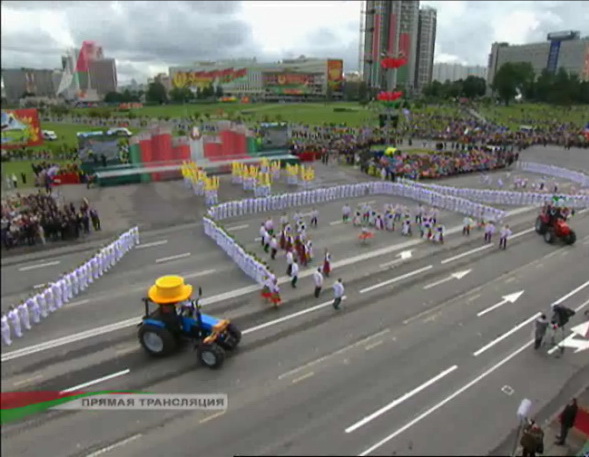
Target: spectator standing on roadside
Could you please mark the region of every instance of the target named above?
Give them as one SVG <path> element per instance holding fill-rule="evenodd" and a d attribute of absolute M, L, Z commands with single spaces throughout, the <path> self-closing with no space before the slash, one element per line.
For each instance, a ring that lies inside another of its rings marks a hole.
<path fill-rule="evenodd" d="M 555 444 L 563 446 L 565 444 L 566 438 L 570 429 L 574 426 L 578 410 L 577 400 L 574 397 L 565 407 L 562 412 L 560 416 L 561 431 L 559 437 L 558 435 Z"/>
<path fill-rule="evenodd" d="M 520 442 L 522 449 L 522 457 L 535 457 L 537 453 L 543 454 L 544 448 L 543 441 L 544 437 L 544 433 L 540 427 L 534 421 L 530 421 L 524 428 Z"/>

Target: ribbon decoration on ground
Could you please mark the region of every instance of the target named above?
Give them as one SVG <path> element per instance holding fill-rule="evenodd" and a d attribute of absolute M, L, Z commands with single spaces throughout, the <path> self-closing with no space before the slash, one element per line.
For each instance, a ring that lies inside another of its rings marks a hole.
<path fill-rule="evenodd" d="M 506 191 L 482 189 L 460 188 L 422 183 L 406 179 L 400 179 L 399 182 L 403 184 L 432 190 L 438 193 L 489 204 L 497 204 L 509 206 L 540 206 L 550 203 L 557 206 L 579 209 L 580 208 L 589 208 L 589 196 L 585 195 L 576 195 L 526 192 Z"/>
<path fill-rule="evenodd" d="M 579 172 L 551 165 L 532 162 L 521 162 L 517 164 L 519 170 L 528 172 L 566 179 L 576 183 L 584 187 L 589 187 L 589 175 Z"/>

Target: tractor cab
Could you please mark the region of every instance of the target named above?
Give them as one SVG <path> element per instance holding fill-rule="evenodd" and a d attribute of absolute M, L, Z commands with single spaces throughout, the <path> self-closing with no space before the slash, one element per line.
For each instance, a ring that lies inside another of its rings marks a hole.
<path fill-rule="evenodd" d="M 184 339 L 193 341 L 197 350 L 199 359 L 203 364 L 212 368 L 217 368 L 223 363 L 226 350 L 232 350 L 236 348 L 241 338 L 241 333 L 230 321 L 216 318 L 201 312 L 199 300 L 202 295 L 202 290 L 199 286 L 197 298 L 192 299 L 193 286 L 184 284 L 184 279 L 179 276 L 165 276 L 158 279 L 148 292 L 148 297 L 144 298 L 144 315 L 139 326 L 139 341 L 148 354 L 158 357 L 166 356 L 178 349 Z M 155 304 L 156 308 L 152 310 L 150 304 Z"/>

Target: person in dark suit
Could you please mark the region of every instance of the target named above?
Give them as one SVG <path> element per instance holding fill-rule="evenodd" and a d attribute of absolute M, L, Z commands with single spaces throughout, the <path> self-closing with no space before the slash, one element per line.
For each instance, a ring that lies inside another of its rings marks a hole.
<path fill-rule="evenodd" d="M 567 436 L 570 429 L 574 426 L 578 410 L 577 400 L 574 397 L 565 407 L 562 412 L 560 416 L 561 431 L 559 436 L 557 436 L 556 445 L 564 445 Z"/>

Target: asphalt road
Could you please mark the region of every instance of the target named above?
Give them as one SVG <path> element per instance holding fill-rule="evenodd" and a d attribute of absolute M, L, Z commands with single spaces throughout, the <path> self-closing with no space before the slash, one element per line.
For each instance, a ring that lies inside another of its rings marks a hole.
<path fill-rule="evenodd" d="M 364 276 L 349 283 L 343 310 L 337 314 L 329 307 L 329 295 L 319 301 L 327 304 L 321 309 L 256 330 L 258 325 L 310 308 L 309 300 L 262 317 L 235 319 L 242 328 L 254 330 L 245 335 L 242 349 L 219 373 L 197 368 L 189 351 L 164 361 L 149 360 L 138 350 L 132 329 L 126 330 L 114 346 L 103 346 L 95 339 L 83 346 L 73 345 L 3 363 L 4 385 L 30 389 L 63 390 L 128 369 L 130 373 L 95 385 L 100 389 L 140 389 L 152 392 L 221 392 L 229 394 L 229 411 L 210 420 L 205 413 L 140 412 L 51 413 L 34 418 L 32 422 L 4 427 L 3 446 L 9 455 L 39 455 L 28 443 L 43 441 L 44 451 L 57 455 L 83 455 L 133 436 L 142 435 L 113 451 L 113 455 L 174 455 L 293 454 L 360 454 L 393 433 L 397 435 L 373 453 L 478 455 L 492 449 L 496 439 L 512 430 L 513 422 L 498 417 L 512 418 L 522 395 L 540 402 L 586 362 L 586 355 L 566 352 L 561 360 L 526 350 L 429 414 L 429 410 L 485 373 L 530 339 L 531 323 L 520 325 L 564 296 L 566 305 L 575 308 L 589 305 L 589 284 L 581 269 L 587 262 L 588 217 L 579 217 L 579 245 L 575 247 L 548 246 L 532 232 L 515 239 L 507 251 L 487 250 L 447 262 L 466 250 L 459 248 L 426 255 L 391 269 Z M 347 434 L 345 430 L 395 400 L 396 406 Z M 507 303 L 481 316 L 476 315 L 500 302 L 504 295 L 525 291 L 515 303 Z M 494 414 L 472 421 L 472 411 L 491 406 Z M 469 271 L 462 279 L 443 281 L 453 273 Z M 77 437 L 70 444 L 64 443 L 62 437 L 65 432 Z M 569 275 L 552 274 L 576 265 Z M 500 391 L 506 384 L 516 392 L 508 395 Z M 535 383 L 523 385 L 528 376 L 534 377 Z M 481 354 L 473 354 L 489 345 Z"/>
<path fill-rule="evenodd" d="M 283 283 L 284 307 L 272 311 L 260 302 L 258 291 L 200 232 L 200 226 L 144 236 L 145 247 L 133 252 L 73 304 L 59 311 L 2 353 L 2 390 L 131 389 L 162 393 L 228 393 L 230 406 L 224 414 L 170 411 L 44 413 L 2 428 L 2 449 L 8 455 L 30 456 L 47 455 L 187 456 L 343 454 L 364 455 L 480 455 L 491 451 L 516 425 L 515 412 L 522 398 L 531 398 L 536 412 L 574 375 L 587 365 L 587 352 L 566 351 L 562 357 L 547 354 L 547 347 L 536 353 L 529 346 L 535 315 L 557 301 L 579 311 L 569 326 L 581 323 L 589 302 L 589 216 L 586 212 L 572 219 L 579 238 L 576 246 L 547 245 L 531 228 L 536 211 L 519 211 L 508 219 L 516 232 L 506 252 L 483 246 L 479 231 L 467 239 L 452 233 L 443 247 L 391 233 L 379 234 L 369 247 L 358 246 L 355 229 L 339 224 L 342 202 L 320 207 L 320 228 L 313 236 L 318 257 L 326 246 L 334 253 L 335 277 L 344 277 L 347 297 L 340 312 L 332 310 L 330 289 L 314 300 L 309 272 L 304 273 L 297 291 Z M 172 269 L 204 284 L 206 312 L 231 318 L 245 331 L 242 347 L 219 372 L 199 368 L 189 348 L 166 360 L 151 360 L 141 353 L 134 328 L 141 310 L 139 299 L 155 277 Z M 244 226 L 233 232 L 260 253 L 255 239 L 261 219 L 254 217 L 225 223 Z M 17 273 L 25 264 L 15 264 L 8 281 L 27 277 L 6 296 L 3 286 L 3 305 L 35 281 L 27 275 L 42 268 Z M 479 176 L 443 180 L 442 184 L 481 187 Z M 447 229 L 460 226 L 461 216 L 442 214 Z M 61 267 L 77 261 L 74 254 L 58 257 Z M 410 251 L 412 256 L 404 260 L 398 254 Z"/>

